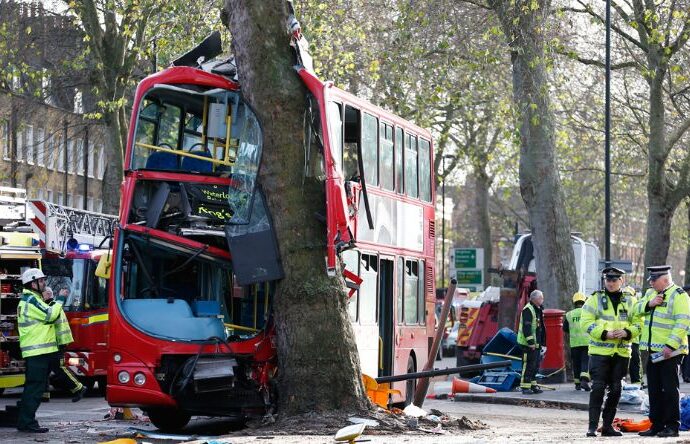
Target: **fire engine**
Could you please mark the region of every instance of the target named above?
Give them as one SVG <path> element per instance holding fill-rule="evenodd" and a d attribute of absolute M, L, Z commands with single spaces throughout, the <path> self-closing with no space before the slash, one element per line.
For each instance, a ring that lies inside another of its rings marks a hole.
<path fill-rule="evenodd" d="M 105 274 L 97 275 L 96 271 L 100 262 L 107 262 L 111 251 L 103 248 L 105 241 L 111 237 L 113 226 L 118 217 L 63 206 L 40 200 L 32 200 L 28 202 L 29 208 L 28 222 L 38 236 L 43 255 L 41 267 L 47 277 L 47 285 L 51 287 L 55 295 L 62 294 L 68 297 L 64 307 L 75 341 L 67 347 L 65 354 L 66 364 L 88 388 L 93 388 L 97 381 L 99 390 L 104 390 L 106 385 L 108 307 L 107 298 L 108 281 Z"/>

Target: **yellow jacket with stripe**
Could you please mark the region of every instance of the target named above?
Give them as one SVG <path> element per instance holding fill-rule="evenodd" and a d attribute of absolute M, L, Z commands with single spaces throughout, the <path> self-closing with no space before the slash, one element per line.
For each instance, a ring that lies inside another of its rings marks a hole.
<path fill-rule="evenodd" d="M 60 317 L 61 313 L 64 315 L 62 307 L 62 302 L 58 301 L 52 306 L 45 303 L 40 294 L 32 290 L 24 289 L 17 309 L 20 346 L 21 353 L 24 358 L 41 355 L 58 351 L 58 346 L 56 338 L 56 330 L 54 324 Z"/>
<path fill-rule="evenodd" d="M 582 308 L 580 320 L 581 327 L 589 334 L 589 344 L 588 353 L 592 355 L 609 356 L 618 355 L 624 357 L 630 357 L 632 348 L 631 344 L 634 337 L 640 334 L 639 323 L 632 299 L 625 293 L 620 293 L 619 302 L 615 307 L 610 295 L 604 291 L 599 291 L 594 293 L 587 300 Z M 621 329 L 629 331 L 629 337 L 625 338 L 607 339 L 605 333 Z"/>
<path fill-rule="evenodd" d="M 687 337 L 690 326 L 690 303 L 688 295 L 678 286 L 673 284 L 661 293 L 665 299 L 661 305 L 650 308 L 647 304 L 658 295 L 654 289 L 649 289 L 636 306 L 636 311 L 645 318 L 640 343 L 641 348 L 653 351 L 660 351 L 666 346 L 674 350 L 680 349 L 682 354 L 688 354 L 688 342 Z"/>

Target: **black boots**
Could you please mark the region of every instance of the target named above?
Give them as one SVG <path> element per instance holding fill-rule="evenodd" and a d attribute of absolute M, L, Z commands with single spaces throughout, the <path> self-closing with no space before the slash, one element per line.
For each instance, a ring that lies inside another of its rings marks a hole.
<path fill-rule="evenodd" d="M 602 428 L 601 436 L 604 437 L 617 437 L 622 436 L 622 433 L 614 428 L 613 427 L 613 426 L 609 424 L 610 425 L 604 425 Z"/>
<path fill-rule="evenodd" d="M 678 430 L 670 427 L 665 427 L 662 431 L 658 432 L 656 436 L 661 438 L 668 437 L 676 437 L 680 436 Z"/>
<path fill-rule="evenodd" d="M 589 392 L 591 389 L 588 381 L 582 380 L 580 386 L 581 384 L 581 387 L 584 391 Z"/>
<path fill-rule="evenodd" d="M 591 423 L 586 434 L 587 437 L 596 437 L 597 435 L 596 431 L 597 429 L 597 424 L 592 425 Z"/>

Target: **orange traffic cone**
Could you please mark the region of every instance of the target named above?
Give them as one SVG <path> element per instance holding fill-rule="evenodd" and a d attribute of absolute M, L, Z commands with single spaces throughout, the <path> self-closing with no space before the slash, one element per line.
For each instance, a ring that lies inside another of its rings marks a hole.
<path fill-rule="evenodd" d="M 495 389 L 487 387 L 457 378 L 454 377 L 452 383 L 452 394 L 461 393 L 494 393 L 497 391 Z"/>

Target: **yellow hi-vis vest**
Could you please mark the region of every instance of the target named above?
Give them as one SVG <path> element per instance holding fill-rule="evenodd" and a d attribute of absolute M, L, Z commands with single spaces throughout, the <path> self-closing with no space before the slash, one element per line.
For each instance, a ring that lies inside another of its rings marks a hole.
<path fill-rule="evenodd" d="M 637 336 L 633 338 L 633 344 L 639 344 L 642 334 L 644 323 L 644 316 L 640 315 L 637 309 L 637 304 L 639 301 L 637 297 L 636 296 L 629 293 L 626 293 L 631 299 L 635 308 L 634 308 L 637 315 L 639 315 L 635 318 L 638 320 L 638 324 L 640 331 L 640 335 Z"/>
<path fill-rule="evenodd" d="M 20 346 L 21 353 L 24 358 L 41 355 L 58 351 L 57 344 L 55 326 L 52 324 L 60 317 L 60 313 L 64 313 L 62 309 L 62 302 L 57 302 L 51 307 L 43 301 L 41 296 L 37 293 L 28 289 L 24 289 L 17 309 Z"/>
<path fill-rule="evenodd" d="M 517 339 L 518 344 L 525 346 L 529 345 L 528 341 L 533 340 L 535 345 L 538 347 L 540 346 L 539 341 L 536 334 L 539 323 L 537 316 L 536 311 L 533 305 L 528 302 L 523 309 L 521 313 L 518 332 Z M 532 320 L 530 336 L 525 337 L 523 331 L 523 315 L 525 310 L 529 310 L 532 316 Z"/>
<path fill-rule="evenodd" d="M 603 291 L 599 291 L 592 294 L 587 300 L 582 308 L 580 323 L 589 336 L 589 346 L 588 351 L 589 355 L 612 356 L 616 354 L 622 357 L 631 357 L 632 339 L 640 333 L 635 307 L 629 295 L 622 293 L 616 311 L 609 296 Z M 631 332 L 631 339 L 602 339 L 602 332 L 625 329 Z"/>
<path fill-rule="evenodd" d="M 588 346 L 589 342 L 589 336 L 586 331 L 582 327 L 580 323 L 581 314 L 582 308 L 576 308 L 568 312 L 567 312 L 565 316 L 568 322 L 569 343 L 570 347 L 577 347 Z"/>
<path fill-rule="evenodd" d="M 68 320 L 63 310 L 61 310 L 58 320 L 54 323 L 55 329 L 57 346 L 61 346 L 66 345 L 74 342 L 73 336 L 71 330 Z"/>
<path fill-rule="evenodd" d="M 663 292 L 664 302 L 646 312 L 647 303 L 657 296 L 657 292 L 650 288 L 637 304 L 636 309 L 640 315 L 644 317 L 644 324 L 640 344 L 642 348 L 652 351 L 661 351 L 666 345 L 675 350 L 680 349 L 682 354 L 688 354 L 688 342 L 687 337 L 690 326 L 690 304 L 688 296 L 680 287 L 674 284 Z"/>

